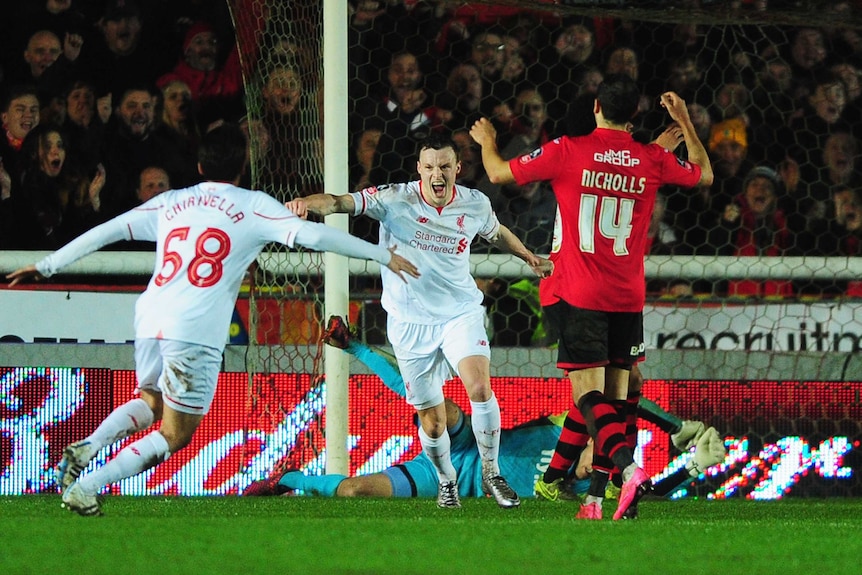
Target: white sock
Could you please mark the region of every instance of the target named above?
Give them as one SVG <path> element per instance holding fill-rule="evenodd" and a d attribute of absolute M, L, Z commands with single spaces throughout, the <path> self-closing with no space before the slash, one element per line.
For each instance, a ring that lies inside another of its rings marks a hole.
<path fill-rule="evenodd" d="M 499 454 L 501 421 L 500 408 L 496 396 L 492 394 L 491 398 L 484 402 L 470 402 L 472 411 L 471 422 L 473 431 L 482 461 L 482 471 L 484 476 L 499 474 L 499 464 L 498 460 Z"/>
<path fill-rule="evenodd" d="M 142 398 L 135 398 L 118 407 L 108 415 L 91 435 L 84 440 L 90 442 L 88 458 L 92 458 L 102 448 L 142 430 L 149 428 L 153 423 L 154 415 L 148 404 Z"/>
<path fill-rule="evenodd" d="M 457 481 L 457 474 L 451 460 L 451 440 L 447 430 L 438 438 L 430 438 L 420 425 L 418 432 L 421 444 L 425 453 L 437 470 L 438 478 L 439 482 Z"/>
<path fill-rule="evenodd" d="M 105 486 L 138 474 L 168 459 L 170 455 L 168 443 L 159 431 L 154 431 L 122 449 L 114 458 L 101 467 L 77 480 L 81 488 L 85 493 L 96 494 Z"/>

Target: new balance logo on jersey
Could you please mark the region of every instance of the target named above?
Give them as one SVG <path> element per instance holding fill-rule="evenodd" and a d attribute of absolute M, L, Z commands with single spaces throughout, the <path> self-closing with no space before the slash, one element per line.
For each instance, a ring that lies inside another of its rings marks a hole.
<path fill-rule="evenodd" d="M 631 157 L 629 150 L 613 151 L 615 150 L 608 150 L 604 152 L 598 152 L 594 154 L 594 162 L 603 163 L 617 166 L 632 167 L 640 164 L 640 159 Z"/>
<path fill-rule="evenodd" d="M 416 221 L 421 224 L 423 224 L 428 223 L 429 219 L 428 218 L 424 216 L 419 216 Z"/>
<path fill-rule="evenodd" d="M 487 347 L 488 345 L 488 344 L 487 340 L 481 339 L 477 341 L 477 345 L 478 345 L 482 347 Z"/>

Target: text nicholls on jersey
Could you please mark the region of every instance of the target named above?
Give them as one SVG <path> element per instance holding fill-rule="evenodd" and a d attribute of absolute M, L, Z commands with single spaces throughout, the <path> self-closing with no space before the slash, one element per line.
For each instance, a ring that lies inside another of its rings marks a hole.
<path fill-rule="evenodd" d="M 617 173 L 588 170 L 585 169 L 582 174 L 581 185 L 585 187 L 623 193 L 641 194 L 645 191 L 646 181 L 645 177 L 628 176 Z M 625 167 L 635 167 L 640 164 L 640 160 L 631 156 L 628 150 L 617 151 L 610 150 L 595 153 L 593 158 L 596 163 Z"/>

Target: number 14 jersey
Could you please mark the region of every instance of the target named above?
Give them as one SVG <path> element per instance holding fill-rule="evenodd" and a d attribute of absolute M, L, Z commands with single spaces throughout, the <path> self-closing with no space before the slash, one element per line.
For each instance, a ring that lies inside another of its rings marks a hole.
<path fill-rule="evenodd" d="M 702 172 L 699 167 L 679 158 L 658 145 L 637 143 L 626 131 L 599 128 L 587 136 L 558 138 L 533 151 L 509 162 L 515 180 L 519 185 L 538 180 L 549 180 L 557 198 L 561 228 L 554 242 L 559 248 L 554 274 L 556 294 L 571 305 L 585 309 L 612 312 L 641 312 L 645 301 L 644 256 L 646 237 L 658 189 L 661 185 L 695 186 Z"/>

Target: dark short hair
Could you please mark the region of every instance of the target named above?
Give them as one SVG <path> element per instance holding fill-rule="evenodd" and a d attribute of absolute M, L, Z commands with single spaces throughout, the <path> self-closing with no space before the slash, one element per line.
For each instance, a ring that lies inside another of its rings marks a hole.
<path fill-rule="evenodd" d="M 640 96 L 640 91 L 635 81 L 626 74 L 612 74 L 607 76 L 599 86 L 596 98 L 599 102 L 604 118 L 615 124 L 623 124 L 630 121 L 637 113 Z"/>
<path fill-rule="evenodd" d="M 437 132 L 432 132 L 429 136 L 421 141 L 419 145 L 418 152 L 420 153 L 426 149 L 442 150 L 448 147 L 452 149 L 456 156 L 456 160 L 460 160 L 459 148 L 452 139 L 450 135 Z"/>
<path fill-rule="evenodd" d="M 12 101 L 25 96 L 35 96 L 38 100 L 38 93 L 36 87 L 30 84 L 18 84 L 9 86 L 3 93 L 2 98 L 0 101 L 0 111 L 7 112 Z"/>
<path fill-rule="evenodd" d="M 201 167 L 202 174 L 206 179 L 215 181 L 232 182 L 242 174 L 245 167 L 246 159 L 247 140 L 243 130 L 235 123 L 224 123 L 208 131 L 203 137 L 198 152 L 198 160 Z"/>

